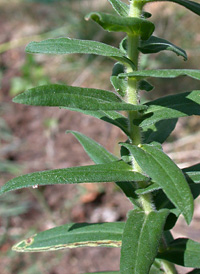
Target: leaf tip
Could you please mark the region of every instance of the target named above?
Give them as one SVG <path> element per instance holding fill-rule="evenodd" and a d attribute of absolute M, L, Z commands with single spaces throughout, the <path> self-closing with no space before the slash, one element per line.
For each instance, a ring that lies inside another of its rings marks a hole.
<path fill-rule="evenodd" d="M 22 103 L 22 94 L 20 94 L 16 96 L 12 99 L 13 104 L 14 103 Z"/>

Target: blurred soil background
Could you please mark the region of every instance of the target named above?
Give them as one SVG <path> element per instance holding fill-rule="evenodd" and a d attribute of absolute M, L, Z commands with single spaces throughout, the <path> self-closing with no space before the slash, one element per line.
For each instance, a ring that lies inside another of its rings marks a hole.
<path fill-rule="evenodd" d="M 92 162 L 72 135 L 64 133 L 68 129 L 79 131 L 94 139 L 106 147 L 110 151 L 119 156 L 117 142 L 125 140 L 125 136 L 114 126 L 82 114 L 56 108 L 45 108 L 26 106 L 12 103 L 12 98 L 19 93 L 31 87 L 51 83 L 65 83 L 69 85 L 113 90 L 109 80 L 113 65 L 113 61 L 101 57 L 77 55 L 55 56 L 25 54 L 25 45 L 31 41 L 39 41 L 47 38 L 66 37 L 85 39 L 92 39 L 118 46 L 123 34 L 107 33 L 92 22 L 86 22 L 83 17 L 90 11 L 101 11 L 112 12 L 109 3 L 105 0 L 72 0 L 54 1 L 0 0 L 0 157 L 0 185 L 4 184 L 8 179 L 18 175 L 41 170 L 92 164 Z M 69 222 L 93 222 L 122 221 L 126 219 L 126 213 L 132 207 L 129 202 L 114 184 L 85 184 L 76 186 L 49 186 L 12 192 L 0 198 L 0 274 L 75 274 L 89 272 L 119 269 L 119 249 L 97 248 L 85 248 L 43 253 L 16 253 L 11 250 L 13 244 L 40 231 Z M 200 47 L 199 18 L 180 6 L 170 3 L 155 3 L 147 6 L 146 10 L 153 13 L 152 20 L 157 26 L 155 34 L 170 41 L 183 48 L 187 51 L 189 61 L 185 62 L 181 58 L 170 52 L 165 52 L 149 56 L 143 55 L 140 60 L 141 67 L 149 69 L 158 68 L 188 68 L 199 69 Z M 180 118 L 172 135 L 164 145 L 164 149 L 173 160 L 182 168 L 199 162 L 200 148 L 199 144 L 200 134 L 200 121 L 198 117 Z M 182 77 L 178 79 L 154 79 L 150 81 L 156 87 L 150 94 L 142 93 L 143 100 L 153 99 L 169 94 L 192 90 L 199 89 L 199 82 L 186 77 Z M 188 236 L 195 240 L 200 241 L 200 204 L 197 199 L 194 219 L 189 228 L 181 217 L 174 230 L 174 236 Z M 180 274 L 185 273 L 183 269 L 179 268 Z"/>

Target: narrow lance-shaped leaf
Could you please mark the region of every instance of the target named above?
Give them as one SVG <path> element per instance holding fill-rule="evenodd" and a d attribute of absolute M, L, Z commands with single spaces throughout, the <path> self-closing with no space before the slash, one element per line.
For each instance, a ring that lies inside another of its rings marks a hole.
<path fill-rule="evenodd" d="M 143 70 L 135 71 L 128 73 L 123 73 L 119 75 L 120 78 L 133 77 L 139 77 L 143 78 L 147 77 L 166 78 L 173 78 L 181 76 L 188 76 L 195 79 L 200 80 L 200 70 L 190 69 L 160 69 L 158 70 Z"/>
<path fill-rule="evenodd" d="M 168 1 L 176 3 L 181 5 L 193 12 L 197 14 L 198 15 L 200 15 L 200 4 L 196 2 L 187 0 L 161 0 L 164 1 Z"/>
<path fill-rule="evenodd" d="M 187 56 L 186 52 L 182 49 L 178 47 L 170 42 L 166 40 L 155 36 L 151 36 L 148 40 L 145 41 L 141 41 L 140 45 L 138 48 L 143 54 L 156 53 L 161 52 L 159 51 L 167 50 L 171 51 L 175 53 L 179 56 L 181 56 L 185 59 L 183 60 L 187 60 Z"/>
<path fill-rule="evenodd" d="M 67 38 L 58 38 L 54 39 L 49 39 L 39 42 L 30 42 L 26 48 L 26 52 L 28 53 L 51 54 L 72 54 L 76 53 L 85 54 L 91 54 L 104 56 L 109 57 L 122 62 L 122 63 L 126 63 L 133 67 L 134 67 L 133 63 L 127 58 L 124 55 L 120 50 L 116 48 L 106 44 L 100 42 L 87 40 L 83 40 Z"/>
<path fill-rule="evenodd" d="M 145 109 L 148 107 L 140 105 L 140 106 L 136 105 L 128 104 L 121 100 L 118 96 L 113 93 L 108 91 L 88 88 L 84 88 L 68 86 L 64 85 L 55 85 L 48 85 L 36 87 L 16 96 L 13 100 L 16 103 L 39 106 L 52 106 L 73 108 L 77 108 L 85 110 L 140 110 Z"/>
<path fill-rule="evenodd" d="M 171 201 L 180 211 L 184 216 L 188 224 L 189 224 L 192 218 L 194 206 L 193 203 L 193 198 L 190 189 L 186 180 L 182 172 L 174 162 L 161 150 L 151 145 L 141 145 L 141 147 L 134 146 L 129 144 L 123 144 L 123 146 L 127 147 L 144 172 L 150 176 L 154 182 L 161 186 L 164 192 Z"/>
<path fill-rule="evenodd" d="M 167 1 L 176 3 L 181 5 L 193 12 L 197 14 L 198 15 L 200 15 L 200 4 L 196 2 L 188 0 L 158 0 L 161 1 Z M 143 4 L 149 3 L 152 2 L 159 1 L 157 0 L 143 0 Z"/>
<path fill-rule="evenodd" d="M 0 189 L 0 194 L 2 194 L 12 190 L 15 190 L 27 187 L 32 187 L 46 185 L 67 184 L 71 184 L 89 182 L 105 182 L 136 181 L 141 181 L 149 179 L 145 176 L 137 172 L 133 172 L 131 166 L 122 161 L 115 162 L 98 165 L 83 166 L 61 169 L 50 170 L 32 173 L 20 176 L 10 180 Z"/>
<path fill-rule="evenodd" d="M 136 274 L 138 273 L 143 274 L 149 273 L 150 268 L 153 263 L 155 258 L 157 254 L 159 243 L 162 233 L 163 227 L 169 211 L 165 209 L 165 210 L 148 212 L 148 214 L 140 210 L 136 210 L 130 211 L 128 215 L 128 219 L 125 225 L 124 231 L 122 239 L 121 257 L 120 262 L 120 274 Z"/>
<path fill-rule="evenodd" d="M 149 106 L 147 110 L 143 112 L 143 116 L 142 119 L 137 121 L 139 125 L 143 128 L 149 127 L 151 125 L 161 120 L 168 119 L 176 118 L 194 115 L 200 115 L 200 90 L 193 90 L 195 91 L 188 92 L 162 97 L 153 101 L 151 101 L 145 104 L 145 105 Z"/>
<path fill-rule="evenodd" d="M 87 20 L 91 19 L 95 21 L 97 23 L 104 29 L 108 31 L 126 32 L 130 35 L 131 35 L 135 34 L 140 35 L 142 40 L 147 40 L 152 34 L 155 28 L 154 24 L 151 22 L 144 19 L 133 17 L 127 17 L 117 16 L 100 12 L 91 12 L 93 13 L 89 13 L 86 17 Z"/>
<path fill-rule="evenodd" d="M 74 248 L 86 246 L 95 247 L 99 246 L 114 247 L 121 247 L 121 240 L 124 227 L 124 222 L 116 222 L 114 223 L 77 223 L 67 224 L 50 229 L 39 233 L 27 239 L 20 242 L 13 247 L 13 250 L 20 252 L 33 252 L 50 251 L 54 251 L 60 249 L 70 248 Z"/>
<path fill-rule="evenodd" d="M 72 133 L 77 139 L 83 147 L 86 152 L 91 159 L 93 160 L 95 164 L 103 164 L 112 162 L 118 160 L 118 158 L 111 153 L 109 152 L 102 146 L 101 145 L 85 135 L 75 131 L 69 130 L 68 129 L 67 133 Z"/>
<path fill-rule="evenodd" d="M 128 16 L 129 10 L 129 6 L 125 3 L 119 0 L 108 0 L 114 9 L 120 16 L 124 16 L 124 17 Z"/>
<path fill-rule="evenodd" d="M 117 157 L 116 157 L 95 141 L 84 135 L 74 131 L 66 131 L 72 133 L 78 140 L 81 144 L 86 152 L 89 156 L 94 162 L 94 163 L 99 164 L 107 163 L 118 160 L 117 159 Z M 121 181 L 123 182 L 116 182 L 116 185 L 121 188 L 124 193 L 127 197 L 135 206 L 140 207 L 140 204 L 139 204 L 137 195 L 135 193 L 136 187 L 134 183 L 132 182 L 125 182 Z"/>
<path fill-rule="evenodd" d="M 189 267 L 200 268 L 200 243 L 186 238 L 180 238 L 171 242 L 167 247 L 167 249 L 159 253 L 157 257 L 185 267 Z"/>

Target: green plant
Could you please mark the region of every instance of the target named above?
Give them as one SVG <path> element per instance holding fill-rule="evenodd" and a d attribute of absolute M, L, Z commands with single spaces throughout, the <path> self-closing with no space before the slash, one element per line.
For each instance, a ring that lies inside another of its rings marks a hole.
<path fill-rule="evenodd" d="M 154 31 L 154 24 L 146 19 L 152 15 L 143 11 L 143 6 L 155 0 L 132 0 L 128 5 L 119 0 L 109 0 L 117 15 L 107 14 L 99 12 L 91 12 L 86 18 L 94 21 L 107 31 L 114 31 L 125 32 L 126 36 L 120 44 L 120 49 L 95 41 L 80 40 L 67 38 L 51 39 L 40 42 L 31 42 L 25 50 L 29 53 L 60 54 L 79 53 L 100 55 L 109 57 L 117 61 L 110 79 L 116 93 L 105 90 L 57 85 L 47 85 L 33 88 L 14 98 L 14 102 L 19 103 L 38 106 L 56 106 L 84 113 L 100 119 L 119 127 L 127 136 L 127 141 L 121 144 L 121 158 L 119 159 L 93 140 L 78 132 L 68 131 L 74 135 L 84 148 L 86 152 L 95 163 L 95 165 L 76 167 L 38 172 L 17 177 L 6 183 L 1 189 L 0 194 L 26 187 L 36 187 L 42 185 L 69 184 L 88 182 L 116 182 L 135 207 L 129 212 L 126 222 L 90 224 L 86 223 L 68 224 L 42 232 L 18 243 L 12 248 L 17 251 L 28 252 L 46 251 L 84 246 L 96 246 L 121 247 L 120 272 L 116 271 L 107 273 L 135 274 L 160 273 L 177 273 L 174 264 L 196 268 L 191 273 L 199 273 L 200 263 L 200 244 L 189 239 L 182 238 L 174 240 L 170 232 L 181 213 L 188 224 L 192 221 L 194 199 L 200 195 L 200 164 L 186 168 L 181 170 L 162 150 L 162 144 L 174 129 L 179 117 L 194 115 L 200 115 L 200 90 L 196 90 L 168 96 L 141 104 L 139 90 L 151 91 L 153 87 L 144 79 L 151 77 L 174 78 L 182 75 L 200 80 L 200 71 L 184 69 L 159 70 L 140 70 L 138 63 L 139 54 L 146 54 L 155 53 L 165 50 L 170 50 L 187 60 L 186 52 L 168 41 L 152 35 Z M 200 15 L 200 4 L 187 0 L 167 0 L 179 4 Z M 127 115 L 123 115 L 118 111 L 125 111 Z"/>

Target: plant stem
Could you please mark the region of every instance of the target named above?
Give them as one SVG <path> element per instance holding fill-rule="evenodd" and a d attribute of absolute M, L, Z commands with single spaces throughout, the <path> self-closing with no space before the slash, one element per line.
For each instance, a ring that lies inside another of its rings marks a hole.
<path fill-rule="evenodd" d="M 142 142 L 141 132 L 139 127 L 133 123 L 140 117 L 140 113 L 137 111 L 129 111 L 128 114 L 129 127 L 130 137 L 130 142 L 134 145 L 140 145 Z M 138 49 L 140 36 L 136 34 L 131 34 L 133 35 L 128 35 L 127 39 L 128 43 L 127 48 L 127 53 L 128 57 L 135 65 L 135 70 L 138 70 L 138 65 L 139 53 Z M 126 99 L 128 103 L 135 104 L 139 104 L 138 91 L 138 78 L 129 78 L 127 81 L 127 97 Z M 151 211 L 154 210 L 154 206 L 152 202 L 152 194 L 145 194 L 140 196 L 140 203 L 145 213 L 147 214 Z M 131 0 L 130 2 L 129 17 L 140 17 L 142 10 L 142 4 L 136 0 Z M 162 266 L 166 274 L 178 274 L 173 264 L 165 260 L 161 260 Z M 142 169 L 137 162 L 133 156 L 132 162 L 133 170 L 142 173 Z M 146 187 L 146 182 L 140 182 L 139 187 Z M 126 72 L 131 72 L 133 68 L 128 67 Z"/>
<path fill-rule="evenodd" d="M 140 117 L 140 113 L 137 111 L 129 111 L 128 114 L 129 125 L 130 139 L 132 145 L 138 145 L 142 143 L 141 132 L 139 126 L 135 125 L 134 122 L 136 120 Z M 127 49 L 127 55 L 130 60 L 135 64 L 135 70 L 138 70 L 139 51 L 138 49 L 140 37 L 139 34 L 132 34 L 127 37 L 128 44 Z M 126 102 L 133 104 L 139 104 L 138 95 L 138 78 L 132 78 L 127 80 L 128 81 L 127 90 L 127 95 Z M 130 0 L 129 17 L 136 17 L 140 18 L 142 10 L 142 3 L 134 0 Z M 140 202 L 144 211 L 148 214 L 150 211 L 154 210 L 152 203 L 151 194 L 146 194 L 140 196 Z M 134 158 L 132 160 L 133 170 L 142 173 L 142 170 Z M 133 68 L 127 68 L 127 72 L 131 72 Z M 144 187 L 146 183 L 143 182 L 139 185 Z"/>

